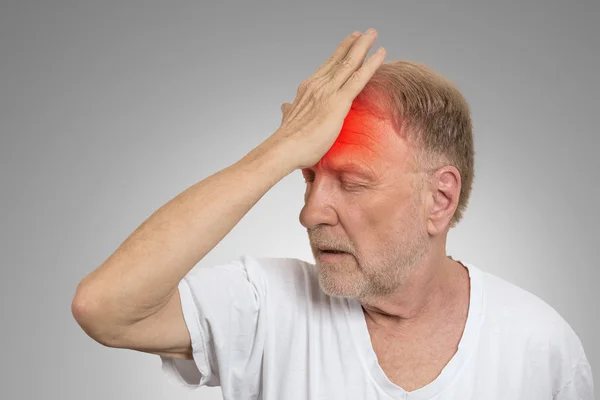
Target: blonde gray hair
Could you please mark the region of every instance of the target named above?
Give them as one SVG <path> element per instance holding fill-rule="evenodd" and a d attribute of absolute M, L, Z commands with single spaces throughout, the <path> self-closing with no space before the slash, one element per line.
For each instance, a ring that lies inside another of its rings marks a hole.
<path fill-rule="evenodd" d="M 360 107 L 379 117 L 387 119 L 402 138 L 414 149 L 413 160 L 418 168 L 429 172 L 428 177 L 439 168 L 448 165 L 456 166 L 461 178 L 461 191 L 457 207 L 448 227 L 453 227 L 462 219 L 471 193 L 474 176 L 474 158 L 475 154 L 470 109 L 464 97 L 452 82 L 425 65 L 413 62 L 400 60 L 382 64 L 355 100 Z M 425 182 L 419 182 L 420 188 Z"/>

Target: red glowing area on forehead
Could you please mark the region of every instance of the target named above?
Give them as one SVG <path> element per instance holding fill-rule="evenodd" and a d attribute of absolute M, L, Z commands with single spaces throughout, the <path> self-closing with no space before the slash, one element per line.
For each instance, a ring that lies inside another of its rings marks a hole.
<path fill-rule="evenodd" d="M 364 172 L 377 175 L 377 171 L 389 164 L 393 150 L 397 146 L 398 138 L 389 123 L 368 113 L 352 108 L 346 117 L 339 135 L 332 146 L 319 162 L 324 168 L 334 170 L 342 170 L 349 173 L 355 172 L 357 173 Z"/>

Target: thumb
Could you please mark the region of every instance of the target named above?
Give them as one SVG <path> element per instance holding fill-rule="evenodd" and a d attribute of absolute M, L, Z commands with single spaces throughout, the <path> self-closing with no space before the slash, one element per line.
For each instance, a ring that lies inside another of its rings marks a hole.
<path fill-rule="evenodd" d="M 292 105 L 293 104 L 287 103 L 282 103 L 281 107 L 282 115 L 282 122 L 288 114 Z"/>

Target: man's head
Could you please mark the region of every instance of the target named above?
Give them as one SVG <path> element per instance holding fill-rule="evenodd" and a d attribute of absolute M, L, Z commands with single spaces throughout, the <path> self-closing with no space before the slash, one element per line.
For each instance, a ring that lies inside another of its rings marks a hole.
<path fill-rule="evenodd" d="M 319 271 L 319 281 L 324 292 L 335 296 L 361 298 L 390 295 L 399 288 L 413 268 L 445 255 L 446 233 L 459 222 L 466 207 L 473 179 L 474 150 L 469 108 L 461 94 L 450 82 L 423 65 L 402 61 L 383 64 L 355 100 L 336 141 L 326 155 L 314 166 L 301 171 L 307 182 L 304 207 L 300 214 L 300 222 L 307 228 L 311 246 Z M 322 253 L 322 249 L 334 249 L 346 252 L 340 255 Z"/>

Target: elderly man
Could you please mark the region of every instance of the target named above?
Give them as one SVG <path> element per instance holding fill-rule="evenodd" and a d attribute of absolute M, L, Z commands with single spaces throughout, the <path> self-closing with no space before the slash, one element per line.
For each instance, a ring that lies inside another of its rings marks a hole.
<path fill-rule="evenodd" d="M 424 65 L 400 61 L 385 63 L 383 47 L 364 61 L 377 36 L 375 30 L 349 35 L 315 74 L 300 85 L 294 103 L 282 105 L 283 118 L 279 130 L 237 162 L 187 189 L 155 212 L 105 262 L 81 281 L 73 300 L 72 313 L 86 333 L 103 345 L 159 354 L 165 375 L 186 387 L 221 386 L 225 399 L 475 399 L 480 400 L 593 399 L 593 379 L 581 340 L 559 314 L 539 298 L 468 263 L 446 256 L 446 233 L 461 220 L 470 195 L 474 174 L 474 149 L 469 107 L 458 90 L 448 81 Z M 194 268 L 229 232 L 271 187 L 298 168 L 306 179 L 305 205 L 299 219 L 307 231 L 316 264 L 290 258 L 243 257 L 223 265 Z"/>

